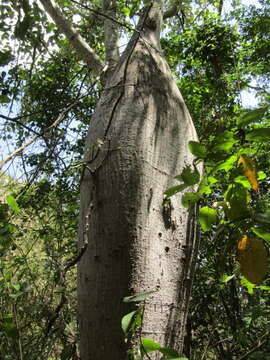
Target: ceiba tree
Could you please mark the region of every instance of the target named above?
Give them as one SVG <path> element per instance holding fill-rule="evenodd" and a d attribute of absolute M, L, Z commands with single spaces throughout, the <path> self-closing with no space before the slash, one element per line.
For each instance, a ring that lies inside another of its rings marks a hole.
<path fill-rule="evenodd" d="M 144 319 L 140 337 L 149 337 L 162 344 L 182 351 L 186 320 L 197 246 L 196 228 L 194 219 L 180 203 L 178 199 L 174 199 L 168 204 L 163 205 L 164 190 L 174 184 L 174 176 L 193 160 L 188 150 L 188 141 L 198 139 L 191 118 L 164 57 L 160 43 L 160 31 L 163 19 L 178 13 L 177 0 L 170 9 L 162 0 L 142 2 L 138 23 L 123 54 L 119 55 L 118 45 L 120 24 L 117 20 L 118 0 L 103 0 L 101 15 L 104 26 L 105 63 L 103 62 L 66 19 L 60 9 L 51 0 L 40 0 L 45 9 L 68 39 L 76 51 L 96 75 L 102 77 L 103 89 L 95 113 L 91 120 L 85 147 L 84 166 L 81 179 L 80 249 L 88 238 L 89 244 L 78 265 L 78 313 L 80 333 L 81 360 L 98 359 L 122 360 L 126 358 L 126 350 L 120 325 L 121 318 L 127 310 L 122 301 L 124 296 L 142 292 L 156 290 L 145 303 Z"/>

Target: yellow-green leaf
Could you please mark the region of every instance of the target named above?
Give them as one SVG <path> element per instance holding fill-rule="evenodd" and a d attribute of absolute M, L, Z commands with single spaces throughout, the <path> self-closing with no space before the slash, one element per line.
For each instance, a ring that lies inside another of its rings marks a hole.
<path fill-rule="evenodd" d="M 247 177 L 248 180 L 251 185 L 252 189 L 256 191 L 258 190 L 257 174 L 256 167 L 254 161 L 244 154 L 242 154 L 239 158 L 238 162 L 238 166 L 241 168 L 243 175 Z"/>

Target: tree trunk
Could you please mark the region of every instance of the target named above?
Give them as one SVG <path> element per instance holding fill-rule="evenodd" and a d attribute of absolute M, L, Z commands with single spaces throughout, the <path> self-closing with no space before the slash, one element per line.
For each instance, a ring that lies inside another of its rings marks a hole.
<path fill-rule="evenodd" d="M 162 10 L 153 7 L 146 11 L 140 23 L 140 32 L 135 33 L 113 72 L 109 76 L 90 125 L 85 151 L 86 166 L 83 173 L 81 185 L 81 209 L 80 244 L 82 245 L 86 231 L 89 239 L 89 245 L 79 264 L 78 285 L 81 360 L 126 360 L 126 351 L 120 323 L 122 317 L 128 310 L 122 300 L 124 296 L 151 290 L 158 290 L 146 303 L 142 336 L 151 338 L 163 345 L 171 346 L 181 352 L 182 348 L 196 246 L 191 225 L 187 235 L 188 217 L 187 210 L 182 207 L 179 197 L 172 199 L 171 206 L 162 206 L 164 190 L 175 184 L 173 177 L 181 172 L 183 167 L 193 161 L 187 147 L 188 141 L 197 139 L 192 121 L 179 91 L 160 49 L 159 40 L 159 22 Z"/>

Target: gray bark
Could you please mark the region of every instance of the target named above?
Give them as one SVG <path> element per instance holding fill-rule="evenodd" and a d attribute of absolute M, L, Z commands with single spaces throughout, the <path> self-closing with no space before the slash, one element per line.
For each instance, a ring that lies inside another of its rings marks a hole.
<path fill-rule="evenodd" d="M 140 24 L 140 32 L 134 35 L 112 74 L 109 78 L 91 122 L 85 148 L 85 156 L 86 166 L 83 173 L 81 185 L 81 209 L 80 244 L 83 245 L 84 231 L 88 232 L 89 244 L 87 250 L 79 264 L 78 277 L 79 320 L 81 339 L 81 360 L 122 360 L 126 358 L 125 349 L 120 323 L 121 318 L 128 310 L 122 302 L 124 296 L 151 290 L 158 290 L 146 303 L 144 324 L 142 330 L 142 337 L 149 337 L 164 345 L 172 346 L 182 352 L 184 333 L 196 247 L 194 240 L 194 225 L 188 228 L 188 213 L 181 205 L 179 197 L 173 198 L 171 206 L 162 207 L 164 189 L 175 184 L 173 177 L 181 172 L 184 166 L 192 162 L 191 156 L 187 149 L 188 141 L 198 139 L 188 111 L 161 51 L 159 41 L 159 34 L 162 12 L 161 6 L 154 6 Z M 85 223 L 88 218 L 89 228 Z M 162 1 L 154 3 L 160 5 Z"/>
<path fill-rule="evenodd" d="M 78 54 L 92 70 L 96 75 L 100 75 L 105 65 L 99 57 L 67 20 L 64 16 L 61 11 L 52 0 L 40 0 L 44 8 L 67 38 Z"/>

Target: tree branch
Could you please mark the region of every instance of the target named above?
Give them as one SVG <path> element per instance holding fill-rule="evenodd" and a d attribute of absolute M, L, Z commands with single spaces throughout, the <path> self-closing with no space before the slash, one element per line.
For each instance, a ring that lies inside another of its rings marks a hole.
<path fill-rule="evenodd" d="M 64 33 L 67 38 L 76 51 L 86 63 L 88 65 L 91 67 L 95 74 L 99 75 L 102 71 L 105 65 L 99 57 L 94 51 L 85 41 L 66 19 L 59 8 L 53 3 L 53 0 L 40 0 L 44 8 L 58 26 L 60 30 Z"/>
<path fill-rule="evenodd" d="M 52 125 L 51 125 L 47 128 L 40 134 L 38 134 L 26 142 L 12 153 L 5 158 L 4 160 L 0 161 L 0 170 L 11 160 L 15 157 L 19 155 L 23 150 L 33 143 L 39 138 L 45 135 L 58 125 L 64 120 L 66 114 L 73 106 L 77 104 L 79 99 L 77 99 L 74 103 L 70 104 L 57 118 Z"/>
<path fill-rule="evenodd" d="M 119 36 L 118 31 L 118 24 L 108 18 L 106 18 L 104 22 L 104 31 L 105 37 L 104 41 L 105 45 L 106 59 L 108 64 L 109 70 L 113 70 L 113 69 L 117 62 L 119 58 L 119 51 L 118 40 Z M 116 16 L 117 7 L 116 0 L 103 0 L 103 12 L 111 18 L 115 20 Z"/>

